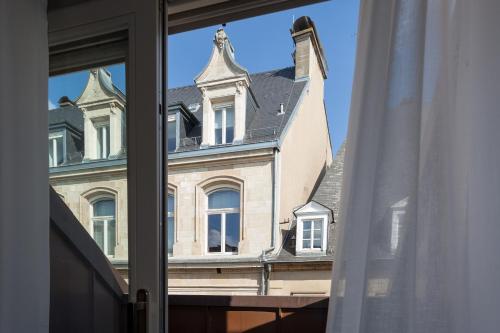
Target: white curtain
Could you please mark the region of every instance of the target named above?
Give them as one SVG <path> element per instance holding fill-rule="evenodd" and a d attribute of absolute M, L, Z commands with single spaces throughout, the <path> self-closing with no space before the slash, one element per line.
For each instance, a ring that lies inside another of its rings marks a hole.
<path fill-rule="evenodd" d="M 361 5 L 355 78 L 348 135 L 339 228 L 339 245 L 335 267 L 327 332 L 356 333 L 472 333 L 500 331 L 500 0 L 364 0 Z"/>
<path fill-rule="evenodd" d="M 47 114 L 48 56 L 46 6 L 46 0 L 0 0 L 0 332 L 4 333 L 31 332 L 40 332 L 47 333 L 49 329 L 49 308 L 50 290 L 48 176 L 48 131 Z"/>

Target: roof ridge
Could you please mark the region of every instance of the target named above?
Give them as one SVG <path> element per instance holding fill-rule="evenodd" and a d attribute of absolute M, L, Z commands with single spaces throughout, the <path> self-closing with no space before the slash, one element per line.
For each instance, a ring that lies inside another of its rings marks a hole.
<path fill-rule="evenodd" d="M 271 70 L 264 71 L 260 72 L 252 73 L 248 74 L 252 77 L 253 76 L 260 75 L 277 72 L 280 71 L 293 68 L 296 66 L 286 66 L 288 67 L 279 68 Z M 192 84 L 194 85 L 187 85 L 176 87 L 168 88 L 168 91 L 171 91 L 185 89 L 196 87 L 196 85 Z"/>

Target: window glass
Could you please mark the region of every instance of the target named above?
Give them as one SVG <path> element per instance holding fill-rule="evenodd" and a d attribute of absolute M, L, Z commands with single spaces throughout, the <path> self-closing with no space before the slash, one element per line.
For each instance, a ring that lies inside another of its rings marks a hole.
<path fill-rule="evenodd" d="M 168 212 L 167 217 L 168 221 L 168 254 L 171 255 L 173 254 L 174 232 L 175 214 L 175 200 L 174 195 L 170 194 L 168 194 L 168 199 L 167 206 Z"/>
<path fill-rule="evenodd" d="M 51 167 L 55 167 L 61 165 L 64 161 L 64 151 L 63 138 L 64 138 L 62 134 L 58 134 L 60 135 L 49 136 L 49 166 Z"/>
<path fill-rule="evenodd" d="M 94 203 L 94 217 L 109 216 L 114 216 L 115 214 L 115 204 L 114 200 L 110 199 L 104 199 L 98 201 Z"/>
<path fill-rule="evenodd" d="M 70 211 L 81 224 L 88 227 L 89 233 L 123 278 L 128 279 L 128 228 L 127 169 L 127 139 L 126 67 L 123 62 L 99 67 L 91 67 L 81 70 L 49 77 L 48 143 L 49 147 L 49 181 L 54 190 L 62 196 L 66 205 L 63 209 Z M 75 177 L 75 170 L 84 175 L 86 177 Z"/>
<path fill-rule="evenodd" d="M 176 126 L 176 122 L 174 121 L 169 121 L 168 124 L 168 152 L 173 152 L 176 150 L 177 144 L 176 139 L 177 135 Z"/>
<path fill-rule="evenodd" d="M 105 159 L 109 157 L 110 151 L 110 128 L 109 124 L 104 124 L 106 125 L 101 125 L 97 126 L 97 142 L 98 154 L 98 158 L 103 159 Z"/>
<path fill-rule="evenodd" d="M 208 215 L 208 235 L 207 239 L 208 243 L 208 252 L 221 252 L 221 214 Z"/>
<path fill-rule="evenodd" d="M 240 208 L 240 196 L 238 191 L 227 189 L 223 190 L 219 190 L 210 194 L 208 200 L 208 209 L 234 208 Z"/>
<path fill-rule="evenodd" d="M 222 117 L 223 119 L 223 114 L 222 110 L 216 110 L 215 113 L 215 121 L 214 125 L 215 133 L 215 144 L 222 144 L 223 142 L 223 123 Z"/>
<path fill-rule="evenodd" d="M 93 236 L 97 244 L 106 255 L 111 256 L 115 256 L 116 238 L 115 209 L 115 201 L 112 199 L 102 199 L 93 203 Z"/>
<path fill-rule="evenodd" d="M 304 220 L 302 223 L 303 228 L 302 235 L 302 249 L 322 249 L 323 231 L 323 219 L 316 219 L 314 220 Z"/>
<path fill-rule="evenodd" d="M 234 109 L 233 107 L 229 107 L 225 109 L 226 113 L 226 138 L 225 142 L 228 143 L 232 143 L 234 139 Z"/>
<path fill-rule="evenodd" d="M 225 217 L 225 224 L 226 228 L 225 239 L 225 252 L 237 252 L 238 248 L 240 229 L 240 213 L 228 213 Z"/>

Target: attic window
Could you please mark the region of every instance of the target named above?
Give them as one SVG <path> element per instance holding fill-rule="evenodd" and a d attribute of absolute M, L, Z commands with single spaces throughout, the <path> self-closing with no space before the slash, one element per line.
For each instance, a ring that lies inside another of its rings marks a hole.
<path fill-rule="evenodd" d="M 234 138 L 234 123 L 235 125 L 234 116 L 234 104 L 229 104 L 227 105 L 221 105 L 214 107 L 214 142 L 216 145 L 233 143 Z"/>
<path fill-rule="evenodd" d="M 304 253 L 309 252 L 325 252 L 326 248 L 327 232 L 326 233 L 327 223 L 327 215 L 310 215 L 299 217 L 297 223 L 297 232 L 296 251 Z"/>
<path fill-rule="evenodd" d="M 65 156 L 64 147 L 64 132 L 58 132 L 49 134 L 49 167 L 56 167 L 60 165 L 64 162 Z"/>

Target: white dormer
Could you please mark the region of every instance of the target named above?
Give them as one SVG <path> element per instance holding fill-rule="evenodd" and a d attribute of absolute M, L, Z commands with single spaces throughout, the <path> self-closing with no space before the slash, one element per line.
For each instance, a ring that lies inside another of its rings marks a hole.
<path fill-rule="evenodd" d="M 89 70 L 89 78 L 86 86 L 80 97 L 76 100 L 76 104 L 82 111 L 84 115 L 84 160 L 90 160 L 106 159 L 121 156 L 125 151 L 125 96 L 112 84 L 111 75 L 105 68 L 97 68 Z"/>
<path fill-rule="evenodd" d="M 224 30 L 220 29 L 215 33 L 214 45 L 211 57 L 206 67 L 195 79 L 196 86 L 199 88 L 203 96 L 203 123 L 202 146 L 237 143 L 242 141 L 244 137 L 246 129 L 246 105 L 248 90 L 250 83 L 250 78 L 248 72 L 235 61 L 234 50 Z"/>
<path fill-rule="evenodd" d="M 296 241 L 296 254 L 321 253 L 325 253 L 327 249 L 328 231 L 328 225 L 333 219 L 332 210 L 314 201 L 312 201 L 294 211 L 294 214 L 297 218 Z"/>

